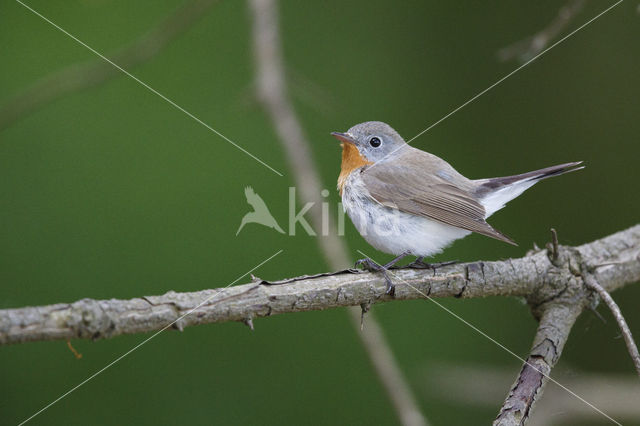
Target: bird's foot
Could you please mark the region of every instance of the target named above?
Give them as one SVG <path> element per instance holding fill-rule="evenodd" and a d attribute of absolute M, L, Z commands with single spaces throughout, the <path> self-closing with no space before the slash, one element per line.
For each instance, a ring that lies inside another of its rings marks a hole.
<path fill-rule="evenodd" d="M 369 258 L 362 258 L 364 259 L 360 259 L 355 262 L 355 268 L 361 267 L 363 269 L 370 272 L 377 272 L 381 270 L 382 266 L 379 265 Z"/>
<path fill-rule="evenodd" d="M 407 267 L 415 269 L 432 269 L 435 274 L 436 269 L 446 266 L 452 265 L 458 263 L 456 260 L 437 263 L 429 263 L 424 261 L 424 257 L 418 257 L 415 261 L 408 264 Z"/>
<path fill-rule="evenodd" d="M 395 294 L 395 286 L 389 277 L 387 272 L 388 268 L 386 266 L 379 265 L 369 258 L 363 258 L 365 259 L 360 259 L 355 262 L 355 267 L 358 268 L 359 267 L 370 272 L 381 272 L 385 280 L 386 285 L 386 289 L 385 293 L 394 296 Z"/>

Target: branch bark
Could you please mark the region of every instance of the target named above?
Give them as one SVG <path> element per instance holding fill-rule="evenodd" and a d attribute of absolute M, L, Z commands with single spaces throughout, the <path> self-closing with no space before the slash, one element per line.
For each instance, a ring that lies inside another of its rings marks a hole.
<path fill-rule="evenodd" d="M 610 275 L 613 271 L 609 268 L 620 262 L 627 263 L 630 269 L 624 273 L 624 268 L 616 272 L 624 275 L 628 271 L 633 275 L 627 277 L 637 281 L 635 273 L 640 269 L 640 254 L 636 252 L 631 253 L 627 251 L 632 241 L 625 238 L 617 240 L 609 239 L 607 244 L 601 245 L 594 243 L 576 248 L 558 246 L 557 233 L 552 228 L 552 243 L 547 246 L 548 262 L 557 268 L 565 266 L 570 274 L 560 277 L 553 274 L 548 276 L 549 280 L 543 287 L 526 297 L 535 315 L 540 321 L 531 352 L 503 404 L 494 424 L 502 426 L 524 425 L 529 417 L 534 405 L 541 395 L 547 381 L 552 380 L 549 375 L 560 356 L 573 325 L 583 309 L 594 304 L 591 291 L 597 290 L 610 307 L 609 301 L 615 304 L 606 290 L 616 289 L 621 280 L 610 280 L 607 285 L 599 286 L 595 276 L 600 269 L 603 274 Z M 616 317 L 621 324 L 633 362 L 637 362 L 637 349 L 622 315 L 618 309 L 619 319 Z M 573 392 L 556 382 L 560 386 L 615 423 L 611 417 Z M 622 255 L 614 260 L 609 244 L 621 251 Z M 550 298 L 550 293 L 556 292 L 555 296 Z M 626 231 L 638 228 L 637 226 Z"/>
<path fill-rule="evenodd" d="M 519 375 L 513 385 L 493 425 L 508 426 L 524 424 L 528 418 L 533 406 L 543 391 L 552 368 L 558 360 L 572 327 L 582 310 L 582 305 L 570 306 L 553 305 L 542 314 L 531 352 L 523 366 Z"/>
<path fill-rule="evenodd" d="M 186 327 L 201 324 L 248 320 L 280 314 L 422 298 L 420 294 L 398 279 L 395 298 L 385 295 L 385 283 L 380 274 L 347 270 L 335 273 L 270 282 L 262 281 L 226 288 L 183 293 L 170 292 L 164 295 L 121 300 L 115 299 L 103 300 L 83 299 L 73 303 L 0 310 L 0 344 L 8 344 L 47 340 L 72 339 L 99 339 L 158 330 L 173 322 L 213 294 L 220 293 L 217 297 L 174 324 L 173 328 L 181 330 Z M 521 258 L 500 261 L 467 263 L 443 267 L 434 274 L 431 270 L 398 269 L 394 273 L 400 278 L 431 297 L 451 297 L 464 298 L 494 296 L 526 297 L 535 312 L 556 304 L 560 306 L 571 303 L 582 307 L 590 298 L 591 292 L 584 288 L 580 266 L 593 271 L 601 286 L 609 292 L 640 280 L 640 224 L 626 230 L 575 248 L 560 246 L 563 253 L 558 267 L 550 262 L 547 250 L 532 252 Z"/>

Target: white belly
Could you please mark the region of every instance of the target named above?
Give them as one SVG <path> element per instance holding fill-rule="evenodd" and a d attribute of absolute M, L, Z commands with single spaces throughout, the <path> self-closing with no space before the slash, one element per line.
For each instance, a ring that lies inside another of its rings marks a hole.
<path fill-rule="evenodd" d="M 372 199 L 360 178 L 360 174 L 356 171 L 349 176 L 343 188 L 342 200 L 343 206 L 356 228 L 369 244 L 377 249 L 387 253 L 398 255 L 409 252 L 411 255 L 428 257 L 440 252 L 456 240 L 469 235 L 470 231 L 455 227 L 433 220 L 401 212 L 395 209 L 383 206 Z"/>

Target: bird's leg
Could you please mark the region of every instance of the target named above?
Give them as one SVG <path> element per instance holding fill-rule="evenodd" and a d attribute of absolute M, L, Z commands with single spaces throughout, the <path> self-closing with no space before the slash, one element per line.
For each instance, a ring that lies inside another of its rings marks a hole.
<path fill-rule="evenodd" d="M 432 269 L 435 274 L 436 269 L 442 267 L 452 265 L 457 263 L 457 261 L 451 261 L 436 263 L 429 263 L 424 261 L 424 256 L 418 256 L 415 261 L 408 264 L 407 267 L 417 269 Z"/>
<path fill-rule="evenodd" d="M 393 296 L 395 291 L 395 287 L 388 275 L 387 270 L 399 261 L 408 255 L 410 253 L 405 252 L 395 258 L 391 261 L 384 265 L 379 265 L 369 258 L 359 259 L 355 264 L 355 268 L 360 266 L 364 269 L 373 272 L 381 272 L 385 280 L 386 286 L 386 291 L 385 293 Z"/>
<path fill-rule="evenodd" d="M 424 262 L 424 256 L 418 256 L 415 261 L 412 262 L 407 265 L 407 267 L 417 269 L 425 269 L 430 268 L 430 264 Z"/>

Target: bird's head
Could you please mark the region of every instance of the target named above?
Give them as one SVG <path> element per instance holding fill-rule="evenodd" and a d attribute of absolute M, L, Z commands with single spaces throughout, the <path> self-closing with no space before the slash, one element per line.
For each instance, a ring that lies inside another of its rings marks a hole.
<path fill-rule="evenodd" d="M 333 132 L 332 135 L 341 141 L 341 145 L 343 150 L 343 163 L 345 158 L 345 153 L 349 157 L 358 157 L 354 154 L 358 154 L 366 164 L 372 164 L 383 159 L 391 158 L 405 146 L 407 145 L 403 138 L 390 126 L 386 123 L 375 121 L 371 121 L 358 124 L 352 127 L 345 133 Z"/>
<path fill-rule="evenodd" d="M 374 164 L 379 161 L 385 160 L 393 158 L 401 152 L 403 148 L 408 146 L 401 136 L 390 126 L 382 122 L 371 121 L 358 124 L 352 127 L 345 133 L 336 132 L 330 133 L 335 137 L 341 141 L 342 155 L 341 172 L 338 181 L 338 187 L 341 193 L 348 177 L 352 172 L 359 169 L 364 166 Z"/>

